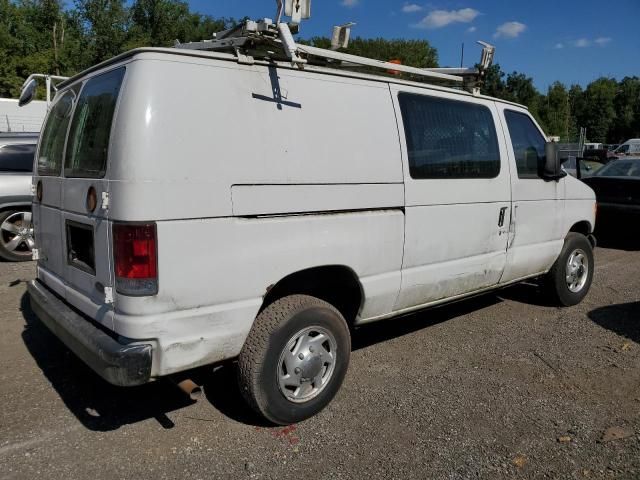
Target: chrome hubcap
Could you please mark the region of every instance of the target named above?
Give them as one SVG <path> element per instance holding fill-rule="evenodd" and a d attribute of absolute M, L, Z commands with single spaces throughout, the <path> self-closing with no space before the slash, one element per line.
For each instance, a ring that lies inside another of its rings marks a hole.
<path fill-rule="evenodd" d="M 588 260 L 584 251 L 580 249 L 575 249 L 569 256 L 566 266 L 566 282 L 569 290 L 574 293 L 580 292 L 585 285 L 587 281 L 589 270 Z"/>
<path fill-rule="evenodd" d="M 337 345 L 335 338 L 329 331 L 321 327 L 309 327 L 297 333 L 290 339 L 280 355 L 277 374 L 280 391 L 288 400 L 297 403 L 307 402 L 318 395 L 328 384 L 334 372 L 336 359 Z"/>
<path fill-rule="evenodd" d="M 0 241 L 5 250 L 17 255 L 22 255 L 26 256 L 31 254 L 31 251 L 34 246 L 34 237 L 32 220 L 32 216 L 31 212 L 17 212 L 12 214 L 4 220 L 0 226 Z"/>

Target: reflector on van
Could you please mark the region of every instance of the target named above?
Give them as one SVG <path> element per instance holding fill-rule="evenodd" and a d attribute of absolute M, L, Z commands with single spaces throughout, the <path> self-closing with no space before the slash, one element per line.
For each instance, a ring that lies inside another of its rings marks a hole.
<path fill-rule="evenodd" d="M 116 281 L 116 289 L 119 293 L 136 296 L 154 295 L 158 291 L 157 268 L 157 240 L 155 224 L 113 224 L 114 266 Z"/>

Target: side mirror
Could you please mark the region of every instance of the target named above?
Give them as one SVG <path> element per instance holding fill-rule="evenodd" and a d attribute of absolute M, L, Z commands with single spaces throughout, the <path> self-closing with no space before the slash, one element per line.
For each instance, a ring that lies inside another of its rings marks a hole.
<path fill-rule="evenodd" d="M 567 175 L 562 169 L 561 162 L 558 157 L 559 150 L 558 148 L 558 144 L 554 142 L 547 142 L 545 146 L 545 159 L 543 175 L 546 179 L 553 180 L 558 180 Z"/>
<path fill-rule="evenodd" d="M 30 103 L 33 99 L 35 95 L 37 84 L 36 80 L 32 78 L 31 80 L 27 80 L 23 86 L 21 92 L 19 99 L 19 106 L 21 107 L 26 105 Z"/>

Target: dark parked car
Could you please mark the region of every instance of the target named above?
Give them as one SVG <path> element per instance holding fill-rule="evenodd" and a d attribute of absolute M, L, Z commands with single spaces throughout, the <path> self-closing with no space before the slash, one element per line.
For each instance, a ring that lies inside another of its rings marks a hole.
<path fill-rule="evenodd" d="M 11 261 L 22 261 L 31 260 L 31 251 L 34 245 L 31 212 L 32 195 L 31 190 L 34 156 L 39 134 L 3 133 L 0 137 L 0 258 Z"/>
<path fill-rule="evenodd" d="M 582 158 L 594 160 L 598 161 L 602 163 L 607 163 L 609 159 L 608 156 L 608 149 L 586 149 L 583 153 Z"/>
<path fill-rule="evenodd" d="M 623 230 L 627 233 L 640 232 L 640 158 L 624 158 L 611 161 L 599 169 L 591 176 L 586 177 L 582 180 L 591 187 L 596 193 L 598 211 L 596 225 L 598 230 L 602 233 L 611 233 L 615 231 L 621 232 Z"/>

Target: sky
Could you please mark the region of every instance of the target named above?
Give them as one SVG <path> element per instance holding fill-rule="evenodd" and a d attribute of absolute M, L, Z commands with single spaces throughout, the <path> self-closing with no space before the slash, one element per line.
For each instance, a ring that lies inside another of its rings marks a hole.
<path fill-rule="evenodd" d="M 465 44 L 465 66 L 471 66 L 479 60 L 481 47 L 475 44 L 475 40 L 483 40 L 496 45 L 496 61 L 506 73 L 517 71 L 532 77 L 537 88 L 544 93 L 550 84 L 557 80 L 569 85 L 576 83 L 584 86 L 598 77 L 605 76 L 621 79 L 625 76 L 640 75 L 640 0 L 438 0 L 431 2 L 416 0 L 312 0 L 312 17 L 301 24 L 301 37 L 330 36 L 333 25 L 354 21 L 357 25 L 352 30 L 353 36 L 416 39 L 425 39 L 438 50 L 440 66 L 460 66 L 461 44 Z M 218 17 L 275 18 L 276 1 L 267 0 L 188 0 L 192 10 Z"/>

